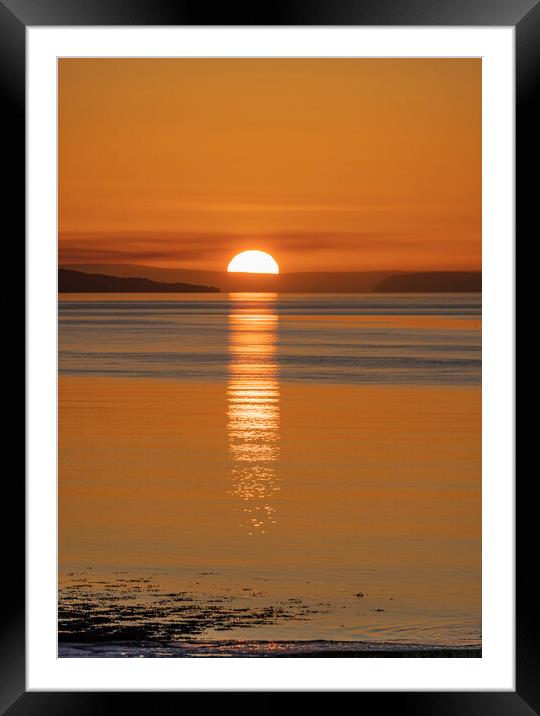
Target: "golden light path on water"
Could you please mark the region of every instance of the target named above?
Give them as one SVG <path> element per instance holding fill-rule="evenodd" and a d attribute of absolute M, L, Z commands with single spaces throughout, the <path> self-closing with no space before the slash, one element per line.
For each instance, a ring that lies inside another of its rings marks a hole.
<path fill-rule="evenodd" d="M 239 516 L 239 525 L 247 530 L 249 534 L 263 533 L 277 523 L 273 499 L 280 488 L 276 469 L 279 455 L 280 399 L 279 389 L 276 340 L 278 317 L 275 308 L 277 295 L 269 293 L 239 293 L 230 295 L 232 309 L 229 315 L 229 376 L 227 392 L 228 404 L 228 441 L 231 466 L 231 494 L 237 503 L 235 509 Z"/>

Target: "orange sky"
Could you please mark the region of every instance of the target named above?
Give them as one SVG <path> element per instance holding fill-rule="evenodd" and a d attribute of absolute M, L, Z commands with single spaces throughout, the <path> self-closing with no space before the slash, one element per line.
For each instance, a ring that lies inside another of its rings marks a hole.
<path fill-rule="evenodd" d="M 237 251 L 256 248 L 272 252 L 283 271 L 361 270 L 473 270 L 481 268 L 481 59 L 63 59 L 59 61 L 59 255 L 61 263 L 135 263 L 158 266 L 222 270 Z"/>

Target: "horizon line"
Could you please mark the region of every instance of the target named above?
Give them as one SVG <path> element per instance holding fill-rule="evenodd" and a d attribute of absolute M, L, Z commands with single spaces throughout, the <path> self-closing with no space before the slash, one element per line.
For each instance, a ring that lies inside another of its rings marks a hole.
<path fill-rule="evenodd" d="M 366 269 L 324 270 L 296 271 L 281 271 L 277 274 L 269 273 L 243 272 L 234 272 L 232 273 L 252 275 L 276 277 L 287 275 L 309 274 L 370 273 L 390 273 L 394 274 L 421 273 L 482 273 L 482 267 L 478 268 L 448 268 L 396 269 L 380 268 Z M 64 269 L 69 270 L 69 267 L 90 267 L 94 266 L 119 267 L 132 267 L 144 269 L 154 269 L 168 271 L 190 271 L 204 273 L 219 273 L 228 274 L 227 269 L 214 269 L 194 268 L 183 266 L 158 266 L 149 264 L 129 263 L 112 263 L 106 262 L 84 263 L 62 263 L 58 262 L 58 269 Z"/>

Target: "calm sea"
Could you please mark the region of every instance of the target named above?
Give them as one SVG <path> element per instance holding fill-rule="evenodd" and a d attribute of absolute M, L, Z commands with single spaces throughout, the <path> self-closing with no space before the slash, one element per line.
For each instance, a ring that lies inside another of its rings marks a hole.
<path fill-rule="evenodd" d="M 59 651 L 64 656 L 152 655 L 271 655 L 277 649 L 293 652 L 301 642 L 318 650 L 362 644 L 366 649 L 477 645 L 481 643 L 481 296 L 477 294 L 329 295 L 240 294 L 64 295 L 59 300 Z"/>

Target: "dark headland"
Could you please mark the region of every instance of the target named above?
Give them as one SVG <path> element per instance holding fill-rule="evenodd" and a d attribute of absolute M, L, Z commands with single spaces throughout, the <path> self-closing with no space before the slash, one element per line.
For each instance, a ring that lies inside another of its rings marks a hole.
<path fill-rule="evenodd" d="M 165 283 L 153 281 L 147 278 L 139 277 L 119 277 L 107 275 L 87 273 L 59 268 L 58 275 L 58 292 L 63 293 L 149 293 L 207 292 L 219 292 L 218 288 L 201 285 L 197 285 L 186 283 Z"/>
<path fill-rule="evenodd" d="M 379 293 L 398 293 L 413 292 L 417 293 L 428 292 L 482 292 L 482 277 L 480 272 L 422 272 L 420 273 L 404 273 L 390 276 L 380 281 L 374 290 Z"/>

